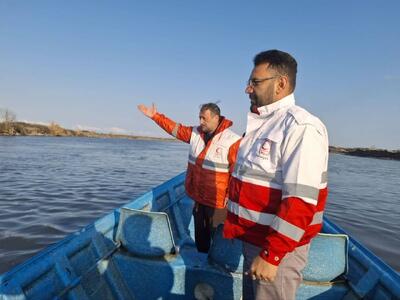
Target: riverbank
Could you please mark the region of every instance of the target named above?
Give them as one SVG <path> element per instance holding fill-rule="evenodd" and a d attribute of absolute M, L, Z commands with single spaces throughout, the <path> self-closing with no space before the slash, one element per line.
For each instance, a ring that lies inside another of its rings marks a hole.
<path fill-rule="evenodd" d="M 101 133 L 85 130 L 72 130 L 63 128 L 54 122 L 49 125 L 34 124 L 21 122 L 14 122 L 8 124 L 0 123 L 0 136 L 48 136 L 71 137 L 111 138 L 135 139 L 146 140 L 154 140 L 173 141 L 176 139 L 170 138 L 161 138 L 145 136 L 126 135 L 106 133 Z M 360 148 L 349 148 L 330 146 L 328 150 L 332 153 L 363 157 L 368 157 L 384 159 L 400 160 L 400 150 L 393 150 L 393 151 L 382 149 Z"/>
<path fill-rule="evenodd" d="M 359 148 L 347 148 L 331 146 L 330 145 L 329 150 L 332 153 L 337 153 L 347 155 L 363 157 L 368 157 L 384 159 L 400 160 L 400 150 L 393 150 L 393 151 L 382 149 Z"/>
<path fill-rule="evenodd" d="M 79 137 L 102 138 L 119 138 L 130 139 L 153 140 L 173 141 L 176 139 L 170 138 L 161 138 L 144 136 L 126 135 L 121 134 L 101 133 L 85 130 L 74 130 L 62 128 L 62 127 L 55 123 L 48 125 L 35 124 L 22 122 L 15 122 L 8 124 L 0 123 L 0 136 L 45 136 L 68 137 Z"/>

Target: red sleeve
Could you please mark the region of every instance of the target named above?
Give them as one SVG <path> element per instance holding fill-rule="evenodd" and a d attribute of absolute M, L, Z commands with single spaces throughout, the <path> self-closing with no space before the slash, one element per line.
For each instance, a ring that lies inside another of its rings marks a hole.
<path fill-rule="evenodd" d="M 277 216 L 276 221 L 283 224 L 278 225 L 275 227 L 289 227 L 288 230 L 293 226 L 297 230 L 301 229 L 305 231 L 308 226 L 311 222 L 313 218 L 317 208 L 316 206 L 305 202 L 301 199 L 296 197 L 289 197 L 282 200 Z M 272 229 L 272 233 L 267 236 L 268 245 L 268 249 L 263 249 L 260 254 L 261 257 L 268 262 L 274 265 L 279 265 L 284 256 L 288 253 L 293 251 L 298 245 L 298 240 L 288 236 L 276 230 Z"/>
<path fill-rule="evenodd" d="M 184 142 L 189 143 L 190 143 L 190 140 L 192 131 L 192 127 L 182 125 L 170 119 L 164 115 L 159 113 L 156 113 L 152 118 L 153 122 L 154 121 L 169 134 Z"/>
<path fill-rule="evenodd" d="M 232 174 L 236 160 L 238 151 L 240 144 L 241 139 L 240 139 L 234 143 L 230 146 L 228 154 L 229 169 L 229 173 Z"/>
<path fill-rule="evenodd" d="M 266 237 L 266 246 L 260 254 L 263 259 L 272 264 L 279 265 L 285 254 L 293 251 L 301 242 L 305 242 L 318 232 L 323 223 L 312 223 L 316 212 L 322 212 L 324 208 L 327 194 L 326 180 L 323 184 L 322 175 L 327 172 L 328 150 L 328 144 L 327 137 L 322 134 L 312 126 L 299 126 L 294 130 L 288 134 L 284 149 L 282 152 L 282 175 L 283 179 L 282 194 L 282 199 L 275 218 L 270 226 L 271 232 Z"/>

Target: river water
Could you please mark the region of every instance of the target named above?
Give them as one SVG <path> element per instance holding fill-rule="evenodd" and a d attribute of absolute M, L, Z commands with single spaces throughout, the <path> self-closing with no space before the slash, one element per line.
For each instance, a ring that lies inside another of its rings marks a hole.
<path fill-rule="evenodd" d="M 186 168 L 188 146 L 180 142 L 110 139 L 37 137 L 0 137 L 0 274 L 51 244 L 56 242 L 68 234 L 79 229 L 116 208 L 147 191 L 152 187 L 182 172 Z M 400 246 L 400 204 L 400 162 L 331 154 L 329 165 L 329 183 L 330 193 L 327 206 L 327 215 L 395 269 L 400 272 L 399 250 Z"/>

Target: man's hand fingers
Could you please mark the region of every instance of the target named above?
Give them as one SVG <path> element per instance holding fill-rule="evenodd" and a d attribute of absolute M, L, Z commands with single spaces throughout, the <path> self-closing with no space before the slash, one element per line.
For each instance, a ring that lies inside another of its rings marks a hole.
<path fill-rule="evenodd" d="M 253 268 L 250 269 L 250 270 L 246 272 L 247 274 L 245 275 L 251 276 L 252 280 L 256 280 L 260 278 L 256 272 L 254 271 L 257 271 Z"/>
<path fill-rule="evenodd" d="M 156 113 L 155 103 L 154 105 L 154 102 L 152 107 L 146 107 L 145 105 L 141 104 L 140 103 L 137 107 L 142 113 L 148 117 L 152 118 L 151 117 Z"/>
<path fill-rule="evenodd" d="M 136 107 L 141 111 L 142 111 L 142 112 L 146 110 L 146 106 L 142 104 L 140 104 Z"/>
<path fill-rule="evenodd" d="M 273 282 L 275 279 L 275 277 L 264 277 L 260 279 L 268 282 Z"/>
<path fill-rule="evenodd" d="M 250 269 L 250 270 L 244 272 L 243 274 L 246 276 L 250 276 L 252 279 L 253 280 L 261 280 L 269 282 L 273 282 L 275 279 L 275 277 L 265 276 L 265 273 L 264 276 L 262 274 L 258 274 L 257 271 L 257 270 Z"/>
<path fill-rule="evenodd" d="M 253 274 L 251 270 L 247 271 L 245 271 L 244 274 L 245 276 L 249 276 L 253 279 L 251 280 L 256 280 L 257 279 L 255 275 Z"/>
<path fill-rule="evenodd" d="M 275 277 L 263 276 L 260 274 L 255 273 L 257 272 L 252 272 L 250 269 L 249 271 L 245 271 L 244 274 L 246 276 L 250 276 L 252 280 L 262 280 L 268 282 L 273 282 L 275 279 Z"/>

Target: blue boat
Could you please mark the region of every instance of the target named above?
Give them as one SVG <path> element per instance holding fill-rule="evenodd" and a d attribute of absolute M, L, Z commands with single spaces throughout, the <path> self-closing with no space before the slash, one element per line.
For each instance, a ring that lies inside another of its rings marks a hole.
<path fill-rule="evenodd" d="M 237 240 L 224 240 L 219 227 L 208 255 L 197 252 L 194 242 L 194 232 L 191 214 L 193 202 L 185 193 L 184 182 L 184 172 L 148 192 L 140 197 L 42 251 L 35 256 L 0 276 L 0 299 L 171 299 L 241 299 L 242 269 L 241 242 Z M 325 217 L 322 232 L 312 241 L 308 264 L 303 272 L 303 281 L 297 293 L 297 299 L 400 299 L 400 275 Z"/>

